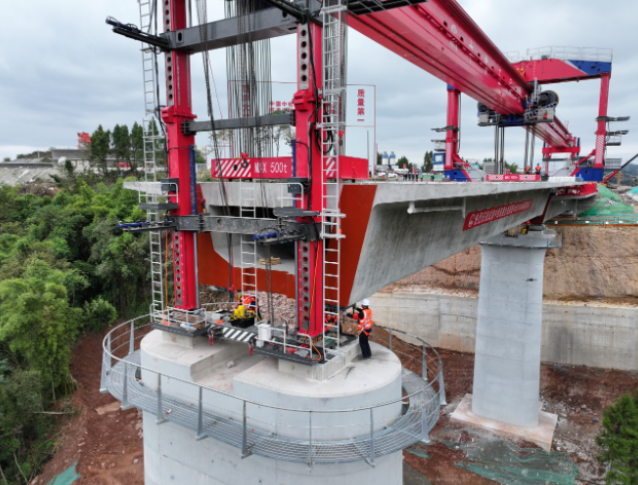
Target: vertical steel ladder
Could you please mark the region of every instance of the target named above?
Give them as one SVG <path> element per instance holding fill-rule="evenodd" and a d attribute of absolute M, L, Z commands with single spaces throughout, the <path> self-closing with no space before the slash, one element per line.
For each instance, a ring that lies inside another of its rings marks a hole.
<path fill-rule="evenodd" d="M 323 94 L 321 110 L 321 123 L 322 171 L 321 179 L 322 189 L 321 234 L 323 241 L 323 332 L 324 354 L 331 354 L 330 350 L 325 348 L 327 331 L 331 330 L 337 334 L 336 349 L 340 344 L 340 285 L 341 245 L 340 240 L 344 237 L 341 232 L 341 220 L 344 216 L 341 212 L 339 203 L 341 188 L 339 175 L 341 149 L 340 140 L 345 131 L 345 109 L 344 105 L 346 86 L 344 77 L 345 45 L 345 16 L 347 12 L 346 0 L 324 0 L 322 12 L 323 28 L 322 42 L 323 76 Z M 330 324 L 325 323 L 328 317 L 334 317 L 334 322 Z M 334 354 L 339 355 L 338 349 Z"/>
<path fill-rule="evenodd" d="M 252 235 L 240 234 L 240 251 L 241 291 L 245 297 L 249 295 L 254 297 L 257 302 L 259 301 L 257 279 L 258 261 L 257 244 Z M 240 217 L 253 218 L 257 218 L 257 189 L 257 183 L 254 179 L 247 181 L 240 179 L 239 183 L 240 199 L 239 213 Z"/>
<path fill-rule="evenodd" d="M 157 182 L 156 151 L 162 148 L 164 137 L 159 134 L 154 118 L 158 116 L 158 103 L 156 87 L 156 70 L 157 55 L 154 48 L 146 44 L 142 44 L 142 59 L 145 119 L 143 121 L 143 151 L 145 182 Z M 167 302 L 164 301 L 164 287 L 162 261 L 162 249 L 161 232 L 152 230 L 149 235 L 151 275 L 151 284 L 152 300 L 150 311 L 153 319 L 161 319 L 163 311 Z M 157 14 L 156 0 L 138 0 L 140 11 L 140 29 L 150 34 L 154 18 Z M 158 195 L 140 193 L 140 199 L 144 198 L 146 203 L 158 203 Z M 160 213 L 156 210 L 148 210 L 147 219 L 152 222 L 160 221 Z"/>

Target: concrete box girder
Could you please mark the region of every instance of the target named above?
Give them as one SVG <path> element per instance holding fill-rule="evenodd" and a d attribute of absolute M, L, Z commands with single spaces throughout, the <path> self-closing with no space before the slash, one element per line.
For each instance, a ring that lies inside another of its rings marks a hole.
<path fill-rule="evenodd" d="M 346 306 L 371 295 L 380 289 L 476 244 L 495 236 L 510 228 L 543 214 L 550 218 L 575 207 L 578 201 L 550 199 L 552 191 L 564 186 L 564 182 L 484 182 L 480 183 L 404 182 L 368 183 L 362 182 L 342 184 L 341 206 L 345 216 L 343 223 L 345 238 L 342 243 L 346 263 L 342 269 L 341 304 Z M 530 209 L 463 230 L 469 213 L 522 201 L 531 201 Z M 257 206 L 276 207 L 286 184 L 268 183 L 264 187 L 265 201 L 258 190 Z M 202 190 L 208 210 L 220 211 L 222 203 L 217 185 L 213 183 L 202 183 Z M 227 186 L 230 206 L 239 206 L 239 183 L 229 182 Z M 226 240 L 222 237 L 214 239 L 214 250 L 224 261 L 227 257 Z M 438 208 L 451 210 L 412 213 L 408 212 L 411 206 L 417 209 Z M 292 275 L 292 269 L 283 265 L 286 258 L 282 258 L 282 265 L 273 269 Z M 349 227 L 362 234 L 348 235 Z"/>

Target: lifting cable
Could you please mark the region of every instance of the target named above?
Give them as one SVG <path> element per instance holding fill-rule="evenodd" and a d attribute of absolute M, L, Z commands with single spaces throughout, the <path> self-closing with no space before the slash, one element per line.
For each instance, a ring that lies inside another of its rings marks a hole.
<path fill-rule="evenodd" d="M 206 0 L 196 0 L 196 7 L 200 33 L 201 38 L 203 39 L 205 48 L 202 52 L 202 56 L 205 79 L 207 100 L 207 108 L 211 123 L 212 135 L 216 167 L 218 178 L 218 185 L 225 216 L 231 216 L 226 185 L 225 183 L 220 160 L 220 153 L 216 134 L 214 114 L 210 89 L 210 80 L 208 68 L 210 64 L 208 46 L 207 9 Z M 227 233 L 228 258 L 229 268 L 229 289 L 230 299 L 234 301 L 234 268 L 232 238 L 231 234 Z"/>
<path fill-rule="evenodd" d="M 264 150 L 271 156 L 272 138 L 272 128 L 262 126 L 259 122 L 253 127 L 247 127 L 246 117 L 255 116 L 259 121 L 259 116 L 267 114 L 272 96 L 272 89 L 270 83 L 270 45 L 268 40 L 253 41 L 251 32 L 247 24 L 247 15 L 257 10 L 255 0 L 235 0 L 235 2 L 227 2 L 225 9 L 226 18 L 236 17 L 239 40 L 238 44 L 227 49 L 227 68 L 230 85 L 231 117 L 240 119 L 241 128 L 233 133 L 233 152 L 247 153 L 257 159 L 253 162 L 252 184 L 258 183 L 255 179 L 263 179 L 265 172 L 263 164 Z M 269 321 L 274 325 L 274 308 L 272 294 L 272 274 L 271 265 L 267 263 L 265 268 L 267 289 L 266 293 L 269 311 Z M 263 181 L 259 183 L 263 217 L 267 215 L 268 205 L 266 187 Z M 257 217 L 257 187 L 252 185 L 254 216 Z M 258 293 L 257 282 L 257 266 L 253 268 L 255 283 L 255 293 Z M 266 247 L 266 261 L 270 260 L 270 248 Z M 257 257 L 257 246 L 255 246 L 255 257 Z"/>

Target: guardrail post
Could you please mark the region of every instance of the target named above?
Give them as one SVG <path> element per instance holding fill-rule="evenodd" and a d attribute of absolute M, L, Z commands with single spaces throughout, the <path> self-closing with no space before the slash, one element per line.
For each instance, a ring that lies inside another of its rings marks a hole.
<path fill-rule="evenodd" d="M 246 409 L 247 405 L 246 401 L 243 401 L 243 420 L 242 443 L 242 458 L 249 456 L 247 444 L 247 414 Z"/>
<path fill-rule="evenodd" d="M 428 382 L 427 369 L 427 357 L 426 346 L 427 345 L 423 344 L 422 349 L 422 379 L 427 382 Z"/>
<path fill-rule="evenodd" d="M 157 409 L 156 424 L 160 424 L 166 421 L 163 414 L 162 397 L 162 388 L 161 379 L 162 375 L 158 373 L 157 378 L 158 376 L 157 387 L 157 395 L 158 399 L 157 402 Z"/>
<path fill-rule="evenodd" d="M 374 431 L 374 425 L 373 408 L 370 408 L 370 456 L 367 460 L 370 465 L 374 467 L 375 465 L 375 454 Z"/>
<path fill-rule="evenodd" d="M 107 343 L 106 350 L 103 351 L 103 358 L 101 380 L 100 393 L 108 393 L 108 384 L 107 380 L 111 370 L 111 334 L 110 331 L 107 335 Z"/>
<path fill-rule="evenodd" d="M 393 351 L 392 350 L 392 330 L 390 327 L 389 332 L 389 350 Z"/>
<path fill-rule="evenodd" d="M 135 339 L 134 341 L 135 325 L 135 320 L 131 321 L 130 337 L 129 348 L 129 355 L 133 353 L 134 351 L 134 347 Z"/>
<path fill-rule="evenodd" d="M 128 368 L 129 364 L 124 360 L 123 383 L 123 391 L 121 407 L 122 411 L 130 408 L 128 401 Z"/>
<path fill-rule="evenodd" d="M 200 440 L 206 438 L 206 436 L 203 432 L 203 389 L 200 385 L 199 389 L 198 408 L 198 424 L 196 440 Z"/>
<path fill-rule="evenodd" d="M 427 406 L 424 406 L 421 412 L 422 437 L 421 441 L 426 444 L 429 444 L 430 442 L 428 426 L 427 417 Z M 427 396 L 425 396 L 425 392 L 423 392 L 423 400 L 425 404 Z"/>
<path fill-rule="evenodd" d="M 311 469 L 313 467 L 312 452 L 312 411 L 308 411 L 309 417 L 309 440 L 308 461 L 308 465 Z"/>
<path fill-rule="evenodd" d="M 441 367 L 439 370 L 439 393 L 440 405 L 442 406 L 447 405 L 445 389 L 444 382 L 443 374 L 443 370 Z"/>

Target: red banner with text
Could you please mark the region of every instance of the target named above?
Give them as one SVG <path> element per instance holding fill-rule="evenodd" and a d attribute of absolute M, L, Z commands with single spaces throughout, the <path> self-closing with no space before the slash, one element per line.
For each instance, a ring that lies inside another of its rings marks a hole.
<path fill-rule="evenodd" d="M 468 213 L 463 227 L 463 231 L 500 219 L 529 210 L 532 206 L 533 200 L 529 199 L 523 201 L 502 205 Z"/>

